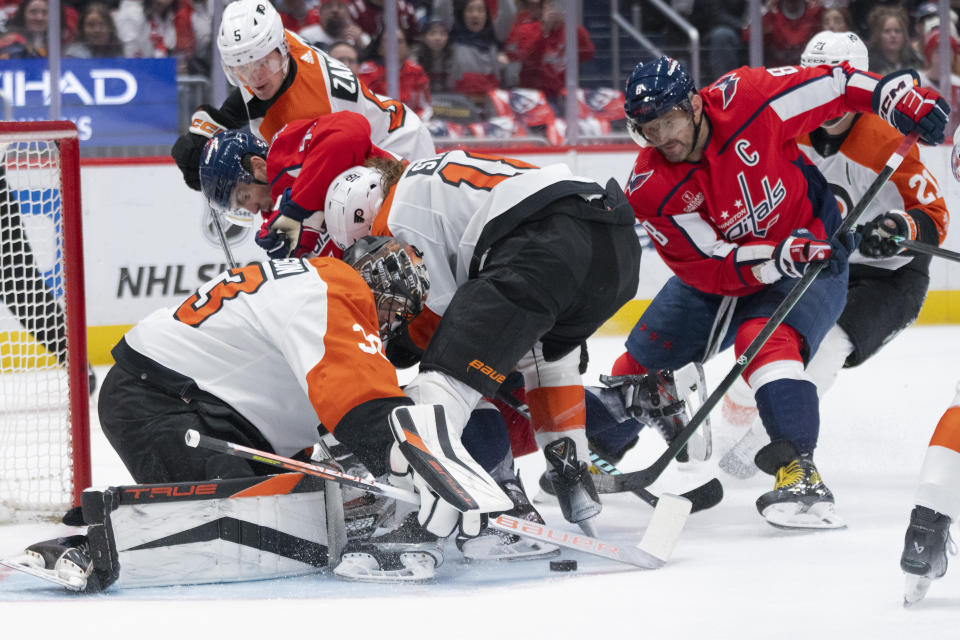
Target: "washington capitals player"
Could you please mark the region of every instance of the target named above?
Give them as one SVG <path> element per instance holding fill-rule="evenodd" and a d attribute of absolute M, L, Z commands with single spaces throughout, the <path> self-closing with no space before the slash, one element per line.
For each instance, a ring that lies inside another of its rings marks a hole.
<path fill-rule="evenodd" d="M 834 510 L 834 499 L 812 461 L 820 424 L 816 387 L 803 369 L 844 307 L 847 287 L 847 258 L 855 243 L 851 237 L 828 241 L 842 218 L 825 179 L 800 152 L 794 138 L 848 111 L 875 111 L 904 134 L 918 129 L 925 143 L 942 142 L 948 106 L 934 91 L 917 87 L 913 72 L 901 72 L 881 78 L 843 64 L 837 67 L 738 68 L 698 93 L 684 67 L 667 56 L 636 66 L 627 84 L 628 128 L 642 146 L 625 189 L 639 221 L 651 237 L 659 254 L 675 274 L 651 303 L 627 339 L 627 352 L 616 362 L 613 373 L 628 382 L 649 371 L 669 370 L 706 358 L 712 331 L 716 331 L 718 346 L 743 351 L 810 263 L 830 263 L 743 373 L 756 398 L 761 419 L 772 441 L 757 454 L 757 466 L 776 477 L 774 489 L 757 499 L 758 511 L 774 525 L 819 528 L 844 526 Z M 726 321 L 718 317 L 723 304 Z"/>
<path fill-rule="evenodd" d="M 807 369 L 822 399 L 842 367 L 855 367 L 865 362 L 917 318 L 925 299 L 929 283 L 930 256 L 903 252 L 892 235 L 937 246 L 946 238 L 949 214 L 937 180 L 923 163 L 916 148 L 910 150 L 861 217 L 864 239 L 851 261 L 847 304 L 836 325 L 831 328 Z M 820 128 L 797 139 L 801 149 L 825 176 L 843 212 L 849 211 L 871 184 L 902 137 L 874 114 L 847 113 L 839 118 L 826 121 Z M 740 378 L 725 398 L 724 411 L 729 421 L 750 426 L 750 430 L 719 462 L 723 469 L 741 478 L 754 473 L 753 456 L 766 439 L 761 426 L 754 420 L 753 395 Z M 867 47 L 855 34 L 824 31 L 811 38 L 800 59 L 803 67 L 846 62 L 858 69 L 867 69 L 868 57 Z"/>

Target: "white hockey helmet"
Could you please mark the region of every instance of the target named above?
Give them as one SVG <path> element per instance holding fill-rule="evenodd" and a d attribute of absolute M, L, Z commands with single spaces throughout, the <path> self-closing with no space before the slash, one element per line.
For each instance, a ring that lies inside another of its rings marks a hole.
<path fill-rule="evenodd" d="M 278 49 L 282 56 L 284 69 L 288 63 L 289 48 L 285 38 L 285 34 L 280 15 L 269 0 L 237 0 L 225 6 L 218 35 L 217 42 L 222 64 L 227 78 L 235 85 L 243 84 L 233 71 L 243 68 L 265 57 L 273 51 Z"/>
<path fill-rule="evenodd" d="M 324 209 L 324 218 L 327 230 L 333 242 L 342 249 L 346 249 L 360 238 L 369 234 L 375 217 L 384 200 L 384 193 L 381 172 L 373 168 L 362 166 L 355 166 L 339 174 L 332 182 L 327 192 Z"/>
<path fill-rule="evenodd" d="M 820 31 L 807 44 L 800 58 L 801 66 L 838 65 L 843 62 L 848 62 L 852 67 L 864 71 L 868 70 L 868 53 L 866 45 L 854 32 L 842 32 Z"/>

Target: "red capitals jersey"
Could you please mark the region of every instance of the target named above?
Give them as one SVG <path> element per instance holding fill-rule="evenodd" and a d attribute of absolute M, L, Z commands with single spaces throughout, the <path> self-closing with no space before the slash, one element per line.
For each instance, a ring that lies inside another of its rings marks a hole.
<path fill-rule="evenodd" d="M 740 68 L 729 73 L 699 92 L 711 131 L 700 162 L 667 162 L 655 148 L 641 149 L 625 189 L 637 217 L 651 238 L 662 260 L 686 283 L 708 293 L 739 296 L 754 293 L 766 285 L 756 276 L 753 267 L 769 261 L 777 244 L 797 229 L 804 228 L 824 239 L 840 225 L 840 214 L 824 177 L 798 149 L 795 138 L 848 111 L 869 112 L 877 76 L 845 66 L 835 67 Z"/>
<path fill-rule="evenodd" d="M 297 120 L 283 126 L 271 142 L 267 157 L 267 172 L 272 198 L 276 201 L 286 189 L 290 188 L 290 199 L 303 210 L 315 212 L 304 220 L 298 257 L 327 256 L 341 257 L 342 253 L 329 238 L 322 220 L 327 191 L 334 178 L 342 172 L 372 157 L 394 158 L 394 155 L 375 146 L 370 139 L 372 129 L 365 117 L 353 112 L 341 111 L 311 119 Z"/>

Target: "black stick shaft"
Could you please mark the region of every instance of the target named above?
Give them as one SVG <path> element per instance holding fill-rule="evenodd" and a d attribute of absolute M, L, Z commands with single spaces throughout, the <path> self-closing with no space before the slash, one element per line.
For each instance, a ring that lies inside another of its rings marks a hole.
<path fill-rule="evenodd" d="M 905 239 L 897 239 L 896 242 L 902 247 L 914 252 L 943 258 L 960 263 L 960 253 L 952 251 L 924 243 Z"/>

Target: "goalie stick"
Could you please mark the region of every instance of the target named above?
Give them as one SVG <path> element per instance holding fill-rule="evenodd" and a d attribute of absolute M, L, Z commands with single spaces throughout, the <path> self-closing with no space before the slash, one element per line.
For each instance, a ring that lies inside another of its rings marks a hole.
<path fill-rule="evenodd" d="M 762 329 L 737 359 L 736 363 L 727 375 L 699 408 L 690 421 L 678 434 L 656 461 L 644 469 L 611 477 L 620 491 L 644 489 L 655 482 L 678 453 L 742 373 L 827 264 L 827 262 L 812 263 L 774 311 Z M 850 232 L 865 209 L 874 199 L 891 175 L 899 166 L 907 153 L 919 138 L 919 132 L 914 131 L 906 136 L 891 155 L 881 171 L 852 210 L 848 213 L 832 239 L 838 238 Z"/>
<path fill-rule="evenodd" d="M 581 534 L 555 529 L 547 525 L 502 515 L 488 520 L 487 526 L 493 529 L 561 546 L 646 569 L 658 569 L 668 561 L 685 524 L 691 508 L 690 500 L 664 493 L 660 499 L 641 541 L 635 546 L 622 546 Z M 416 493 L 397 487 L 347 474 L 334 469 L 299 461 L 204 435 L 192 429 L 185 431 L 186 445 L 195 448 L 199 447 L 263 463 L 287 470 L 301 472 L 419 506 L 420 500 Z"/>

